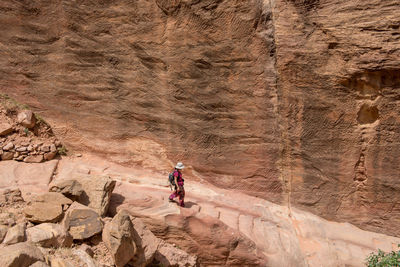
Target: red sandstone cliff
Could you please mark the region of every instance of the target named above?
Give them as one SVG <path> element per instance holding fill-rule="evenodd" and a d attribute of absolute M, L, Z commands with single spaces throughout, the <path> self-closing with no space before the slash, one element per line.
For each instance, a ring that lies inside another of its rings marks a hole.
<path fill-rule="evenodd" d="M 370 0 L 359 2 L 333 0 L 247 1 L 218 0 L 86 1 L 18 1 L 2 0 L 0 6 L 0 90 L 27 104 L 50 119 L 56 133 L 63 136 L 71 148 L 83 147 L 87 150 L 104 154 L 112 160 L 158 171 L 165 171 L 178 159 L 193 167 L 191 172 L 221 187 L 236 189 L 279 203 L 288 203 L 333 220 L 348 221 L 366 229 L 399 236 L 400 208 L 400 191 L 398 158 L 400 151 L 397 141 L 400 136 L 398 116 L 399 111 L 400 65 L 400 3 L 395 0 L 382 1 Z"/>

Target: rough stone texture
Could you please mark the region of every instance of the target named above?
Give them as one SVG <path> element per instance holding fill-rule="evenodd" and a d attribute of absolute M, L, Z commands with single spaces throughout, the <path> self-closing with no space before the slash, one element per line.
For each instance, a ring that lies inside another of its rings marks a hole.
<path fill-rule="evenodd" d="M 34 197 L 32 201 L 34 202 L 38 202 L 58 205 L 62 206 L 67 205 L 69 205 L 73 203 L 73 201 L 66 197 L 62 194 L 57 192 L 49 192 L 47 193 L 41 194 Z"/>
<path fill-rule="evenodd" d="M 8 229 L 6 236 L 4 238 L 3 243 L 7 245 L 10 245 L 26 241 L 26 232 L 25 234 L 26 228 L 26 223 L 20 223 Z"/>
<path fill-rule="evenodd" d="M 24 200 L 22 197 L 22 195 L 20 189 L 16 187 L 11 187 L 4 189 L 0 189 L 0 200 L 4 201 L 4 203 L 11 204 L 17 203 L 19 202 L 23 202 Z M 0 222 L 1 224 L 1 220 L 0 218 Z"/>
<path fill-rule="evenodd" d="M 4 122 L 0 122 L 0 136 L 4 136 L 12 132 L 13 130 L 13 128 L 11 124 Z"/>
<path fill-rule="evenodd" d="M 109 205 L 111 195 L 115 187 L 116 182 L 109 177 L 105 176 L 89 176 L 85 177 L 80 177 L 76 179 L 82 186 L 84 192 L 79 199 L 79 203 L 86 205 L 91 208 L 98 212 L 100 216 L 106 215 Z"/>
<path fill-rule="evenodd" d="M 6 235 L 8 230 L 8 226 L 4 225 L 0 225 L 0 244 L 1 244 L 3 240 Z"/>
<path fill-rule="evenodd" d="M 0 161 L 0 190 L 18 187 L 21 191 L 23 199 L 26 201 L 30 200 L 32 194 L 38 193 L 42 193 L 48 190 L 48 185 L 50 181 L 58 162 L 54 160 L 40 164 L 29 164 L 17 162 L 13 161 L 5 162 Z"/>
<path fill-rule="evenodd" d="M 4 225 L 11 226 L 15 225 L 15 215 L 11 213 L 7 212 L 3 212 L 5 213 L 0 213 L 0 225 Z"/>
<path fill-rule="evenodd" d="M 33 264 L 28 267 L 48 267 L 50 266 L 45 263 L 40 261 L 38 261 Z"/>
<path fill-rule="evenodd" d="M 44 156 L 42 155 L 30 155 L 30 156 L 25 157 L 23 161 L 27 163 L 39 163 L 43 162 L 44 158 Z"/>
<path fill-rule="evenodd" d="M 36 226 L 28 228 L 26 232 L 27 236 L 27 240 L 39 245 L 42 247 L 52 247 L 56 248 L 63 247 L 70 247 L 72 244 L 72 237 L 64 228 L 64 227 L 58 224 L 47 223 L 43 223 Z"/>
<path fill-rule="evenodd" d="M 74 264 L 73 264 L 66 260 L 59 258 L 53 258 L 51 261 L 51 267 L 75 267 Z"/>
<path fill-rule="evenodd" d="M 52 182 L 49 186 L 49 191 L 62 193 L 62 194 L 71 199 L 75 201 L 79 199 L 83 192 L 83 189 L 81 184 L 76 180 L 64 180 L 58 181 L 59 180 Z"/>
<path fill-rule="evenodd" d="M 29 242 L 20 243 L 4 247 L 0 249 L 0 266 L 5 267 L 27 267 L 34 263 L 38 261 L 44 261 L 44 257 L 41 251 L 35 246 Z"/>
<path fill-rule="evenodd" d="M 79 249 L 74 249 L 72 253 L 78 257 L 87 267 L 97 267 L 99 266 L 93 258 L 88 254 L 84 251 Z"/>
<path fill-rule="evenodd" d="M 19 112 L 17 116 L 18 123 L 27 128 L 30 129 L 34 127 L 36 122 L 36 119 L 32 111 L 30 110 L 23 110 Z"/>
<path fill-rule="evenodd" d="M 191 255 L 184 251 L 176 247 L 171 244 L 166 243 L 162 241 L 159 246 L 157 251 L 155 254 L 155 258 L 159 263 L 160 261 L 161 266 L 170 266 L 189 267 L 193 267 L 197 266 L 197 257 L 193 255 Z"/>
<path fill-rule="evenodd" d="M 1 156 L 1 159 L 4 160 L 12 160 L 14 157 L 14 153 L 12 152 L 6 151 L 5 150 Z"/>
<path fill-rule="evenodd" d="M 133 225 L 130 219 L 129 215 L 126 210 L 121 210 L 112 220 L 112 221 L 105 224 L 102 235 L 103 240 L 111 253 L 114 260 L 114 264 L 118 267 L 122 267 L 126 265 L 135 255 L 137 250 L 135 242 L 134 243 Z"/>
<path fill-rule="evenodd" d="M 399 0 L 376 1 L 309 0 L 179 1 L 156 0 L 152 1 L 90 1 L 82 8 L 79 2 L 67 1 L 49 3 L 45 1 L 24 2 L 3 0 L 1 4 L 0 53 L 1 90 L 32 106 L 58 125 L 57 133 L 64 134 L 69 145 L 78 147 L 85 143 L 85 148 L 100 153 L 104 151 L 111 160 L 164 172 L 171 167 L 170 161 L 183 160 L 195 174 L 221 187 L 235 189 L 279 203 L 302 208 L 331 220 L 351 222 L 365 229 L 400 236 L 400 186 L 398 177 L 400 149 L 397 141 L 400 137 L 398 117 L 400 43 Z"/>
<path fill-rule="evenodd" d="M 83 240 L 93 236 L 102 232 L 103 225 L 100 218 L 98 213 L 92 209 L 85 206 L 76 202 L 74 202 L 70 207 L 66 213 L 62 222 L 63 227 L 70 233 L 74 240 Z"/>
<path fill-rule="evenodd" d="M 137 247 L 137 254 L 134 261 L 135 265 L 133 266 L 147 266 L 153 261 L 155 253 L 156 253 L 160 243 L 161 243 L 161 239 L 158 238 L 148 229 L 140 218 L 131 218 L 134 228 L 134 240 Z"/>
<path fill-rule="evenodd" d="M 63 215 L 63 211 L 62 206 L 58 204 L 50 203 L 33 202 L 31 205 L 27 206 L 24 210 L 25 215 L 28 220 L 35 223 L 43 223 L 48 222 L 52 223 L 57 222 L 61 220 Z"/>

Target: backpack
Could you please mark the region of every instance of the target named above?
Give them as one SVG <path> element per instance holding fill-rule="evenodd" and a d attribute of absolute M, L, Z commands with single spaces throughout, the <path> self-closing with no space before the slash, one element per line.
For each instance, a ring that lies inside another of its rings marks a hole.
<path fill-rule="evenodd" d="M 173 174 L 173 172 L 171 172 L 170 174 L 169 172 L 168 180 L 171 188 L 173 187 L 171 186 L 176 186 L 175 181 Z"/>

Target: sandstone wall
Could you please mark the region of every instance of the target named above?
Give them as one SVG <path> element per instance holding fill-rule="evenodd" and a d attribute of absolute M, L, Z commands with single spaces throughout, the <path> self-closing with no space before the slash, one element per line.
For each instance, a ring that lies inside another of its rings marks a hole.
<path fill-rule="evenodd" d="M 0 2 L 0 90 L 31 106 L 35 111 L 45 115 L 55 132 L 63 137 L 69 147 L 83 147 L 87 150 L 105 154 L 111 160 L 157 171 L 168 171 L 174 161 L 181 160 L 196 174 L 221 187 L 236 189 L 279 203 L 285 203 L 309 210 L 328 219 L 348 221 L 367 229 L 399 236 L 396 226 L 400 220 L 400 204 L 397 160 L 400 150 L 396 141 L 400 136 L 398 128 L 400 69 L 400 5 L 397 0 L 356 2 L 336 0 L 293 0 L 287 1 L 233 0 L 71 1 L 4 1 Z"/>

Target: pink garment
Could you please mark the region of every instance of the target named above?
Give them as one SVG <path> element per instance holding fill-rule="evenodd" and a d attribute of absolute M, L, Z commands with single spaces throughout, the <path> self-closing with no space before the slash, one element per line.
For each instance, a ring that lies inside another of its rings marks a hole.
<path fill-rule="evenodd" d="M 177 177 L 178 186 L 182 186 L 183 188 L 183 183 L 182 174 L 180 174 L 175 168 L 175 170 L 173 174 L 174 177 Z"/>
<path fill-rule="evenodd" d="M 178 179 L 177 180 L 178 186 L 176 186 L 175 187 L 175 192 L 169 196 L 169 199 L 172 200 L 176 197 L 179 197 L 179 205 L 183 207 L 184 207 L 184 203 L 185 191 L 183 185 L 184 185 L 184 181 L 181 174 L 175 169 L 173 176 Z M 179 187 L 179 191 L 178 193 L 178 188 Z"/>

